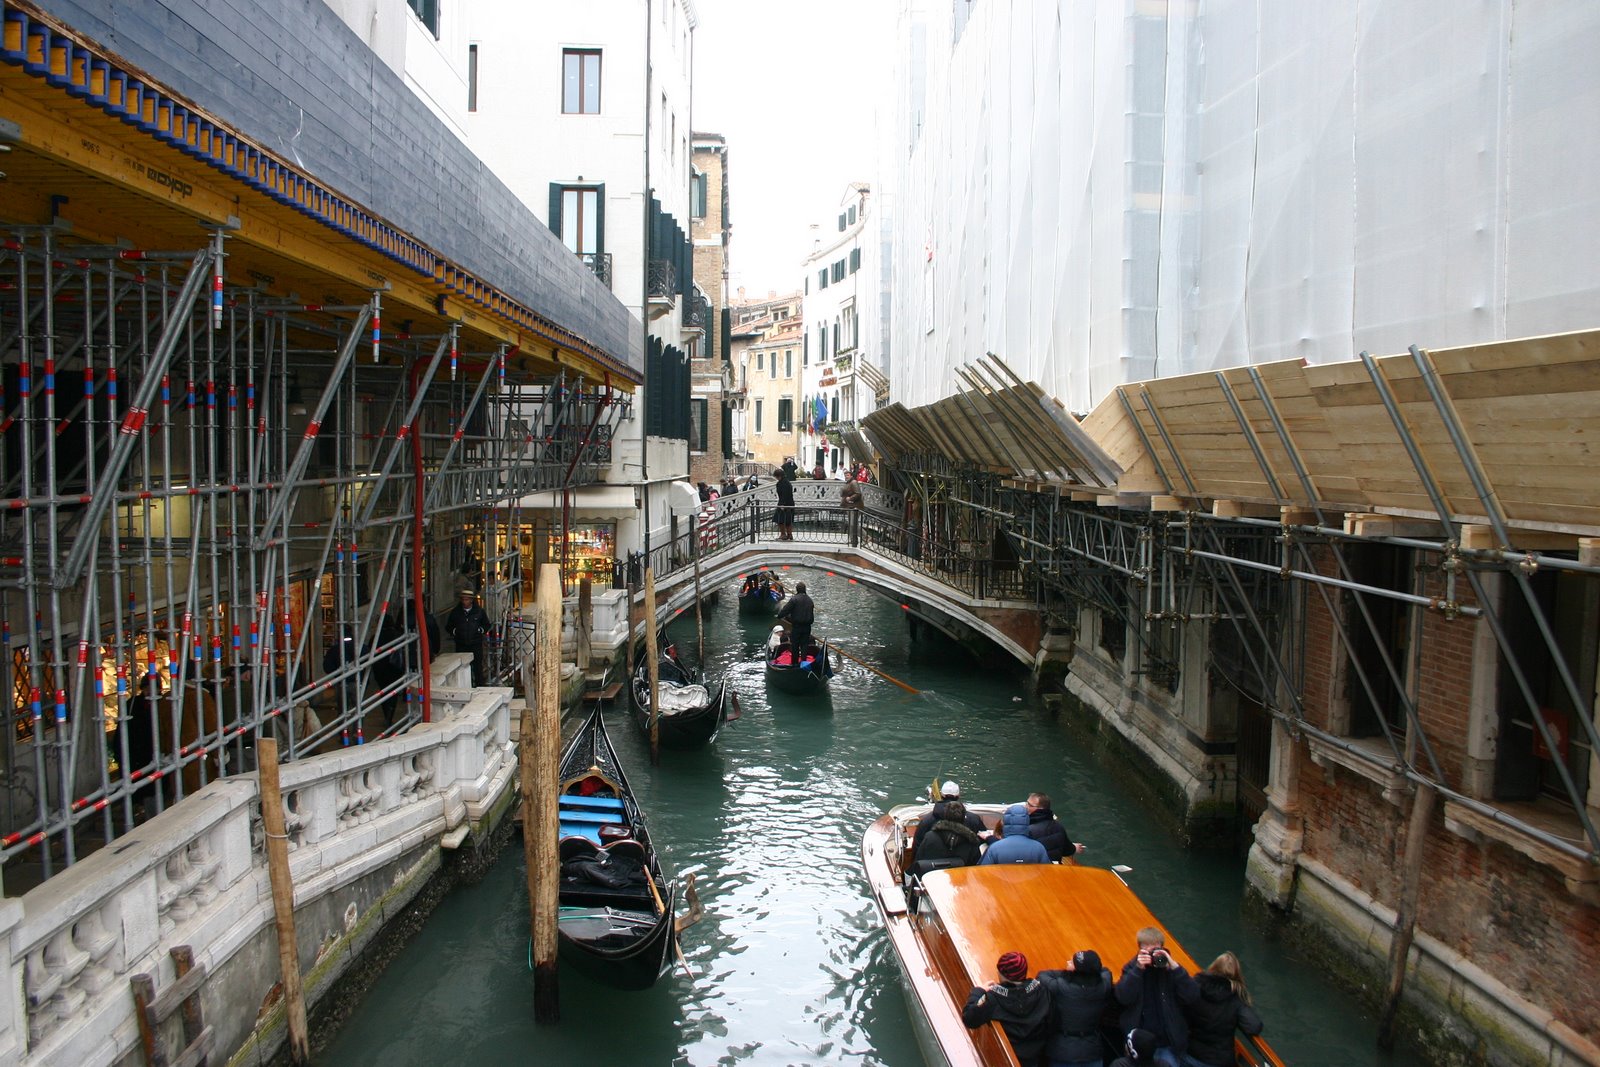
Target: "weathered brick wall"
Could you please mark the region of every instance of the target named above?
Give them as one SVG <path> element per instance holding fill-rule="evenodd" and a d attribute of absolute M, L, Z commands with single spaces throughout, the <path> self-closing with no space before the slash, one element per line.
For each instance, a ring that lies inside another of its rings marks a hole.
<path fill-rule="evenodd" d="M 1504 843 L 1448 826 L 1442 799 L 1429 826 L 1418 908 L 1418 927 L 1587 1039 L 1600 1040 L 1594 990 L 1600 982 L 1600 910 L 1569 889 L 1560 870 Z M 1304 820 L 1303 857 L 1314 860 L 1391 910 L 1398 903 L 1409 806 L 1386 798 L 1382 769 L 1362 773 L 1330 760 L 1312 761 L 1312 746 L 1302 740 L 1298 806 Z M 1474 619 L 1423 609 L 1422 652 L 1418 667 L 1418 712 L 1449 787 L 1466 793 L 1462 780 L 1472 702 Z M 1333 720 L 1343 651 L 1321 596 L 1311 589 L 1306 599 L 1305 707 L 1308 720 L 1324 728 Z M 1431 569 L 1424 572 L 1420 591 L 1431 598 L 1445 595 L 1443 575 Z M 1464 604 L 1472 604 L 1471 587 L 1460 581 L 1454 595 Z M 1317 570 L 1334 574 L 1330 554 L 1317 554 Z M 1348 626 L 1364 625 L 1353 611 Z M 1428 766 L 1418 749 L 1417 766 Z"/>

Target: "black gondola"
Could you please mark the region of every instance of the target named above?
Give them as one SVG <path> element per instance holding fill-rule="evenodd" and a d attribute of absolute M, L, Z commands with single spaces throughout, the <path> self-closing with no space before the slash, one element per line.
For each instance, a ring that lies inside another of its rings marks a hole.
<path fill-rule="evenodd" d="M 739 610 L 742 615 L 774 615 L 784 599 L 785 593 L 781 580 L 767 572 L 757 572 L 748 576 L 741 588 L 739 598 Z"/>
<path fill-rule="evenodd" d="M 666 880 L 641 813 L 596 709 L 566 748 L 561 760 L 558 805 L 561 870 L 558 923 L 560 956 L 598 982 L 624 989 L 647 989 L 670 964 L 676 944 L 675 911 L 677 884 Z"/>
<path fill-rule="evenodd" d="M 669 654 L 661 657 L 659 672 L 661 707 L 659 738 L 662 747 L 677 749 L 693 748 L 712 742 L 727 718 L 725 683 L 720 681 L 712 684 L 705 682 L 697 672 L 681 664 Z M 641 659 L 630 687 L 635 719 L 648 734 L 650 728 L 650 690 L 648 662 Z"/>
<path fill-rule="evenodd" d="M 785 626 L 775 626 L 770 633 L 765 652 L 765 677 L 769 687 L 795 694 L 807 694 L 825 692 L 833 672 L 829 660 L 827 643 L 813 637 L 804 647 L 797 648 L 791 644 Z"/>

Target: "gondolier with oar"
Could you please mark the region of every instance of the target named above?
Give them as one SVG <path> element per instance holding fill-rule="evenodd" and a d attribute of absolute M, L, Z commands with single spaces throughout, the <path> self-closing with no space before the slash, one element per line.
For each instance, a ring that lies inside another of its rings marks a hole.
<path fill-rule="evenodd" d="M 791 633 L 791 641 L 798 654 L 810 644 L 812 628 L 815 617 L 814 603 L 807 593 L 806 583 L 797 582 L 794 594 L 789 597 L 777 613 L 777 619 L 788 623 Z"/>

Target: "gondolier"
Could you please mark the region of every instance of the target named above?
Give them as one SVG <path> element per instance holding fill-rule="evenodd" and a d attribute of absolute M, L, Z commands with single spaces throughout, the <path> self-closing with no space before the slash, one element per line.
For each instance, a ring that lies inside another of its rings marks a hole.
<path fill-rule="evenodd" d="M 777 617 L 790 623 L 792 643 L 798 648 L 803 648 L 810 643 L 812 627 L 815 619 L 815 610 L 813 601 L 807 594 L 806 584 L 800 581 L 795 588 L 795 593 L 787 599 L 777 613 Z"/>

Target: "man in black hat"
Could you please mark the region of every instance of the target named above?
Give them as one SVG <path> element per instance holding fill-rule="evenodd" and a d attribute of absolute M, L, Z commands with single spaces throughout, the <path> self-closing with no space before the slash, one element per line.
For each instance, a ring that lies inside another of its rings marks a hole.
<path fill-rule="evenodd" d="M 458 604 L 448 615 L 445 622 L 445 629 L 452 637 L 458 652 L 472 654 L 472 682 L 475 687 L 485 684 L 485 663 L 483 649 L 483 642 L 490 629 L 488 616 L 478 603 L 476 592 L 470 588 L 460 590 Z"/>

